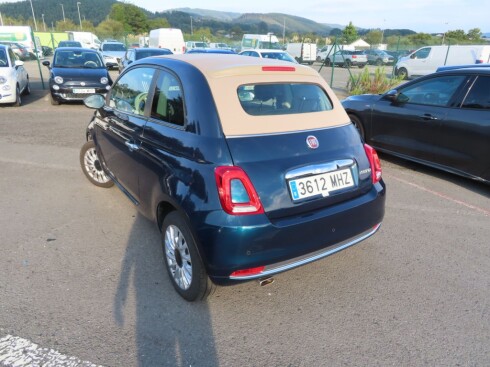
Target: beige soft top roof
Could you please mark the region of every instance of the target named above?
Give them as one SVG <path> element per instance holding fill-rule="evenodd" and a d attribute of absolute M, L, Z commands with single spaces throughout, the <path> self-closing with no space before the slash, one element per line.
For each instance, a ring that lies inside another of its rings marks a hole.
<path fill-rule="evenodd" d="M 215 101 L 224 134 L 229 137 L 235 136 L 268 134 L 318 129 L 349 124 L 350 120 L 339 101 L 326 82 L 314 69 L 310 67 L 283 61 L 238 55 L 218 54 L 204 54 L 169 55 L 164 57 L 185 61 L 199 69 L 204 75 L 208 81 Z M 333 106 L 333 110 L 309 113 L 277 115 L 255 116 L 249 115 L 242 107 L 238 98 L 237 91 L 239 86 L 247 84 L 270 83 L 281 83 L 279 82 L 296 83 L 311 83 L 319 85 L 328 93 Z M 277 67 L 283 67 L 287 71 L 277 70 Z M 272 68 L 272 70 L 264 70 L 263 66 Z"/>

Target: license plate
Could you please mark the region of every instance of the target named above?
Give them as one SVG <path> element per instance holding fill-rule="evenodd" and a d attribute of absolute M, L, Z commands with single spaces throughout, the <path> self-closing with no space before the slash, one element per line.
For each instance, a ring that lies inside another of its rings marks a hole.
<path fill-rule="evenodd" d="M 292 197 L 294 201 L 320 195 L 324 197 L 329 196 L 330 192 L 335 191 L 354 186 L 354 183 L 350 169 L 341 169 L 343 170 L 334 171 L 310 176 L 289 181 L 289 186 Z"/>
<path fill-rule="evenodd" d="M 73 91 L 73 93 L 84 94 L 91 94 L 95 93 L 95 89 L 93 88 L 74 88 Z"/>

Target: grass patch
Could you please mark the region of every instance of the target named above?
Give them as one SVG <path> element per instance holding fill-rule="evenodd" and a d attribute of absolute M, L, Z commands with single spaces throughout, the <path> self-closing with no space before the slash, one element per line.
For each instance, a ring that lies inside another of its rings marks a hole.
<path fill-rule="evenodd" d="M 350 95 L 371 94 L 380 94 L 385 92 L 400 84 L 404 80 L 395 76 L 391 78 L 386 75 L 384 68 L 376 68 L 374 73 L 372 76 L 366 67 L 363 72 L 355 76 L 351 75 L 347 84 L 347 90 Z"/>

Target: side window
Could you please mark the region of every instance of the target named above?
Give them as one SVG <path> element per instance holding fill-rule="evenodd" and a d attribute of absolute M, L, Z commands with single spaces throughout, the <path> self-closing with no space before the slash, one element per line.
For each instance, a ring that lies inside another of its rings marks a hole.
<path fill-rule="evenodd" d="M 116 84 L 111 89 L 109 100 L 109 105 L 117 110 L 127 113 L 131 113 L 143 116 L 145 107 L 148 91 L 151 84 L 155 69 L 149 68 L 137 68 L 130 71 L 120 78 Z"/>
<path fill-rule="evenodd" d="M 17 55 L 14 53 L 12 49 L 8 49 L 10 50 L 8 51 L 12 65 L 13 66 L 15 65 L 15 61 L 19 59 Z"/>
<path fill-rule="evenodd" d="M 490 77 L 486 76 L 479 76 L 472 87 L 465 99 L 462 105 L 462 108 L 481 109 L 490 109 Z"/>
<path fill-rule="evenodd" d="M 184 107 L 182 90 L 181 85 L 178 79 L 170 73 L 161 70 L 157 81 L 151 109 L 151 117 L 162 121 L 180 126 L 184 126 Z"/>
<path fill-rule="evenodd" d="M 436 77 L 413 84 L 401 90 L 401 95 L 404 99 L 408 98 L 407 103 L 421 104 L 446 107 L 455 93 L 466 78 L 465 76 L 444 76 L 442 77 Z"/>
<path fill-rule="evenodd" d="M 428 57 L 430 53 L 431 49 L 430 47 L 426 47 L 419 50 L 413 55 L 413 58 L 420 59 L 424 59 Z"/>

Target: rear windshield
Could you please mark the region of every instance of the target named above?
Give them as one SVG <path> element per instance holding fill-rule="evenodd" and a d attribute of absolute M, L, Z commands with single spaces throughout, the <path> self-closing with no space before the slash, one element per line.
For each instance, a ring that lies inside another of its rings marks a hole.
<path fill-rule="evenodd" d="M 332 104 L 326 93 L 320 86 L 313 84 L 287 83 L 279 83 L 275 84 L 253 84 L 241 85 L 238 89 L 238 97 L 241 105 L 245 112 L 252 116 L 271 115 L 300 114 L 314 112 L 327 111 L 332 109 Z"/>

